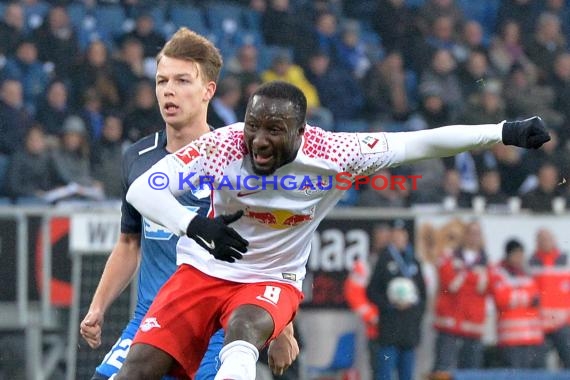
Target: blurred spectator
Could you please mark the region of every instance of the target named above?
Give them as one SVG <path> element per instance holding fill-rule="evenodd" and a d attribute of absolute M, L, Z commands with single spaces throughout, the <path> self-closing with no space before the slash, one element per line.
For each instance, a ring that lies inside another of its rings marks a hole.
<path fill-rule="evenodd" d="M 529 173 L 536 174 L 543 163 L 548 162 L 554 165 L 557 169 L 561 178 L 570 178 L 570 157 L 569 157 L 566 149 L 560 145 L 558 134 L 555 130 L 549 129 L 551 140 L 543 145 L 539 150 L 528 151 L 524 156 L 522 165 L 528 169 Z M 568 186 L 560 184 L 560 190 L 566 191 L 567 187 Z"/>
<path fill-rule="evenodd" d="M 522 156 L 520 150 L 515 147 L 510 146 L 506 146 L 502 144 L 498 144 L 491 149 L 496 160 L 496 167 L 500 174 L 502 191 L 509 196 L 517 196 L 523 190 L 522 187 L 529 174 L 529 170 L 522 163 Z"/>
<path fill-rule="evenodd" d="M 374 226 L 372 233 L 372 246 L 368 256 L 367 260 L 356 260 L 344 284 L 344 292 L 345 298 L 351 310 L 357 314 L 365 325 L 368 348 L 369 361 L 372 372 L 372 379 L 377 379 L 378 349 L 378 344 L 377 340 L 379 332 L 379 309 L 368 298 L 366 294 L 366 289 L 369 283 L 372 272 L 376 265 L 379 256 L 390 243 L 391 237 L 391 231 L 390 226 L 386 223 Z"/>
<path fill-rule="evenodd" d="M 35 118 L 38 122 L 44 126 L 46 134 L 53 136 L 58 136 L 60 135 L 64 120 L 72 113 L 71 107 L 69 105 L 69 96 L 67 86 L 63 81 L 56 79 L 49 84 L 46 90 L 45 95 L 39 102 Z"/>
<path fill-rule="evenodd" d="M 79 55 L 79 47 L 76 34 L 69 19 L 69 17 L 65 7 L 56 5 L 51 7 L 45 20 L 41 27 L 34 31 L 33 37 L 36 42 L 39 52 L 39 59 L 44 62 L 51 62 L 54 66 L 55 72 L 58 77 L 64 78 L 68 77 L 72 67 L 76 64 L 76 59 Z"/>
<path fill-rule="evenodd" d="M 251 73 L 248 74 L 244 73 L 239 76 L 241 87 L 241 98 L 236 111 L 239 120 L 243 120 L 245 115 L 246 110 L 248 101 L 255 91 L 263 82 L 259 74 Z"/>
<path fill-rule="evenodd" d="M 4 154 L 9 155 L 21 148 L 24 137 L 28 129 L 32 124 L 32 119 L 28 112 L 24 109 L 22 84 L 19 81 L 11 79 L 7 79 L 2 82 L 0 89 L 0 137 L 0 154 Z"/>
<path fill-rule="evenodd" d="M 447 50 L 443 49 L 439 49 L 433 54 L 429 67 L 424 70 L 421 76 L 420 83 L 420 90 L 423 86 L 432 85 L 436 85 L 440 87 L 442 91 L 441 97 L 444 102 L 449 108 L 452 115 L 457 115 L 461 109 L 464 102 L 462 91 L 458 77 L 456 73 L 456 63 L 451 53 Z"/>
<path fill-rule="evenodd" d="M 122 45 L 123 40 L 133 38 L 139 40 L 142 44 L 144 53 L 144 57 L 153 58 L 157 55 L 160 49 L 165 44 L 165 38 L 155 30 L 155 25 L 152 17 L 149 13 L 143 12 L 136 18 L 135 30 L 125 34 L 119 39 L 119 43 Z"/>
<path fill-rule="evenodd" d="M 368 72 L 362 81 L 362 88 L 364 89 L 365 101 L 365 113 L 370 120 L 381 120 L 389 117 L 393 117 L 397 118 L 408 113 L 410 109 L 407 96 L 406 87 L 406 73 L 404 68 L 403 57 L 399 52 L 393 51 L 386 56 L 382 61 L 377 61 Z"/>
<path fill-rule="evenodd" d="M 472 194 L 462 190 L 461 185 L 461 178 L 459 172 L 454 169 L 449 169 L 445 171 L 443 183 L 443 190 L 438 201 L 443 202 L 443 206 L 447 209 L 464 208 L 469 208 L 471 205 Z"/>
<path fill-rule="evenodd" d="M 44 91 L 50 79 L 50 74 L 43 63 L 38 60 L 38 51 L 34 42 L 29 39 L 23 39 L 18 44 L 14 56 L 9 57 L 4 68 L 4 75 L 8 78 L 19 80 L 22 85 L 23 90 L 24 104 L 26 108 L 31 114 L 35 113 L 37 103 L 41 95 Z"/>
<path fill-rule="evenodd" d="M 499 97 L 501 88 L 500 83 L 497 79 L 494 79 L 495 74 L 489 63 L 487 55 L 484 50 L 472 50 L 469 54 L 466 60 L 460 69 L 458 75 L 465 100 L 467 102 L 471 101 L 473 96 L 477 94 L 489 84 L 492 79 L 494 83 L 494 87 L 498 87 L 499 94 L 497 94 Z M 504 120 L 502 119 L 494 119 L 497 120 Z"/>
<path fill-rule="evenodd" d="M 489 81 L 480 80 L 475 82 L 479 88 L 474 89 L 470 100 L 463 114 L 459 119 L 462 124 L 493 124 L 506 119 L 505 107 L 501 95 L 502 88 L 500 82 L 495 80 Z"/>
<path fill-rule="evenodd" d="M 554 105 L 555 110 L 563 114 L 565 121 L 565 126 L 560 131 L 560 137 L 565 142 L 570 139 L 570 53 L 566 52 L 557 56 L 554 62 L 553 76 L 550 83 L 556 94 L 556 99 Z"/>
<path fill-rule="evenodd" d="M 566 50 L 567 42 L 561 30 L 561 24 L 558 16 L 551 13 L 545 12 L 540 15 L 537 21 L 533 39 L 528 44 L 526 49 L 528 56 L 539 68 L 539 79 L 543 81 L 547 80 L 552 72 L 552 66 L 556 56 Z"/>
<path fill-rule="evenodd" d="M 88 89 L 93 88 L 101 98 L 102 106 L 106 109 L 111 109 L 119 107 L 121 103 L 118 86 L 114 79 L 106 45 L 100 41 L 94 41 L 89 45 L 82 61 L 75 66 L 72 73 L 73 91 L 76 100 L 80 100 L 82 95 L 86 93 Z"/>
<path fill-rule="evenodd" d="M 523 41 L 529 38 L 533 31 L 536 18 L 536 11 L 539 0 L 503 0 L 499 3 L 499 7 L 497 17 L 497 29 L 500 29 L 507 20 L 514 20 L 517 24 L 521 26 L 522 37 Z"/>
<path fill-rule="evenodd" d="M 511 69 L 515 64 L 527 67 L 533 64 L 526 55 L 523 44 L 520 26 L 515 20 L 506 20 L 504 24 L 502 25 L 498 34 L 493 37 L 489 51 L 490 59 L 494 67 L 498 70 L 501 75 L 507 75 Z"/>
<path fill-rule="evenodd" d="M 336 60 L 339 55 L 338 50 L 338 46 L 340 42 L 340 34 L 338 28 L 338 20 L 336 15 L 333 12 L 325 11 L 318 14 L 314 24 L 314 27 L 312 33 L 315 45 L 311 46 L 310 36 L 306 41 L 307 47 L 312 49 L 310 50 L 305 50 L 305 54 L 301 55 L 301 63 L 304 67 L 310 54 L 316 50 L 323 51 L 330 57 Z"/>
<path fill-rule="evenodd" d="M 552 201 L 557 197 L 563 196 L 563 188 L 557 185 L 561 182 L 558 169 L 551 162 L 544 162 L 540 167 L 537 174 L 538 180 L 538 184 L 536 188 L 526 193 L 522 197 L 522 209 L 528 209 L 533 212 L 550 213 L 553 211 Z"/>
<path fill-rule="evenodd" d="M 413 380 L 415 364 L 415 347 L 419 344 L 420 336 L 420 328 L 426 305 L 426 288 L 420 265 L 409 242 L 409 235 L 404 220 L 396 220 L 393 227 L 391 242 L 379 256 L 366 291 L 368 297 L 380 311 L 380 324 L 381 331 L 377 339 L 378 344 L 377 361 L 377 379 L 392 379 L 392 372 L 397 370 L 399 380 Z M 399 283 L 408 284 L 409 287 L 396 288 Z"/>
<path fill-rule="evenodd" d="M 296 86 L 303 92 L 307 100 L 307 118 L 312 125 L 316 125 L 327 130 L 332 130 L 333 126 L 333 118 L 331 112 L 327 109 L 321 106 L 317 90 L 309 81 L 306 77 L 304 71 L 300 66 L 293 63 L 289 52 L 283 50 L 276 53 L 272 61 L 271 67 L 265 71 L 261 75 L 263 82 L 267 82 L 277 80 L 281 80 Z"/>
<path fill-rule="evenodd" d="M 489 169 L 481 173 L 480 178 L 480 182 L 479 191 L 477 195 L 483 197 L 488 208 L 492 208 L 498 206 L 507 206 L 509 197 L 501 191 L 501 178 L 499 173 L 497 170 Z"/>
<path fill-rule="evenodd" d="M 364 98 L 361 88 L 358 83 L 350 73 L 345 69 L 341 67 L 337 67 L 332 64 L 330 58 L 326 53 L 317 51 L 309 57 L 308 68 L 306 74 L 309 81 L 316 87 L 321 104 L 332 112 L 335 123 L 360 118 L 364 102 Z M 339 87 L 344 90 L 338 91 Z"/>
<path fill-rule="evenodd" d="M 568 256 L 559 249 L 554 236 L 550 230 L 544 228 L 537 231 L 536 242 L 536 250 L 529 262 L 531 272 L 538 286 L 540 294 L 540 312 L 545 336 L 550 346 L 554 347 L 564 368 L 570 368 L 570 332 L 570 288 L 568 284 L 570 280 L 570 270 L 568 266 Z"/>
<path fill-rule="evenodd" d="M 362 78 L 371 66 L 371 62 L 368 56 L 368 52 L 367 47 L 361 39 L 360 32 L 361 34 L 360 25 L 356 20 L 344 21 L 341 29 L 340 36 L 336 51 L 337 55 L 335 61 L 337 61 L 339 66 L 341 66 L 345 68 L 349 74 L 357 78 Z"/>
<path fill-rule="evenodd" d="M 25 25 L 24 10 L 21 4 L 13 1 L 12 3 L 8 4 L 4 10 L 2 19 L 0 22 L 0 54 L 5 56 L 15 51 L 18 43 L 21 39 L 25 37 Z"/>
<path fill-rule="evenodd" d="M 104 122 L 103 107 L 101 97 L 94 88 L 88 88 L 81 98 L 83 102 L 82 106 L 79 111 L 80 116 L 84 119 L 88 133 L 90 143 L 100 138 L 102 131 Z"/>
<path fill-rule="evenodd" d="M 425 40 L 426 46 L 430 47 L 432 52 L 436 50 L 443 49 L 447 50 L 457 58 L 455 55 L 460 47 L 456 37 L 455 20 L 452 16 L 441 15 L 437 17 L 429 24 L 430 28 Z M 465 56 L 459 58 L 465 59 Z"/>
<path fill-rule="evenodd" d="M 442 17 L 450 17 L 453 27 L 463 24 L 463 14 L 461 8 L 457 5 L 455 0 L 427 0 L 421 7 L 419 11 L 420 18 L 419 23 L 420 27 L 425 33 L 428 27 L 434 24 L 437 18 Z"/>
<path fill-rule="evenodd" d="M 408 198 L 410 194 L 411 185 L 402 187 L 398 186 L 394 186 L 393 190 L 388 184 L 390 183 L 392 174 L 388 169 L 384 169 L 374 174 L 382 179 L 377 180 L 376 189 L 369 185 L 368 185 L 361 191 L 358 203 L 357 205 L 361 207 L 374 207 L 397 208 L 403 208 L 408 206 Z"/>
<path fill-rule="evenodd" d="M 421 175 L 421 177 L 418 181 L 418 191 L 412 191 L 410 195 L 410 204 L 417 204 L 426 203 L 433 204 L 442 203 L 443 185 L 446 171 L 442 159 L 438 158 L 433 159 L 420 161 L 407 165 L 406 173 L 413 175 Z"/>
<path fill-rule="evenodd" d="M 259 74 L 259 52 L 256 46 L 252 44 L 245 44 L 240 47 L 235 57 L 231 58 L 225 66 L 229 73 L 237 77 L 243 83 L 242 77 L 254 74 Z"/>
<path fill-rule="evenodd" d="M 544 341 L 544 336 L 539 312 L 540 294 L 537 284 L 531 276 L 525 271 L 525 255 L 523 245 L 518 240 L 510 240 L 506 243 L 504 259 L 492 271 L 492 292 L 497 311 L 497 341 L 504 366 L 512 368 L 545 368 L 545 358 L 542 345 Z"/>
<path fill-rule="evenodd" d="M 238 106 L 241 98 L 241 88 L 239 80 L 232 76 L 227 76 L 219 81 L 215 95 L 209 105 L 207 119 L 209 125 L 215 128 L 220 128 L 235 123 L 239 121 L 236 112 Z"/>
<path fill-rule="evenodd" d="M 511 70 L 510 75 L 504 83 L 504 95 L 506 102 L 507 118 L 522 118 L 529 117 L 533 115 L 540 115 L 549 126 L 556 128 L 560 127 L 564 120 L 564 116 L 559 112 L 554 109 L 555 95 L 552 87 L 537 84 L 536 78 L 531 71 L 520 65 L 515 65 Z"/>
<path fill-rule="evenodd" d="M 143 46 L 139 39 L 131 37 L 123 40 L 119 54 L 117 58 L 111 62 L 111 70 L 114 81 L 116 82 L 122 104 L 125 105 L 135 96 L 136 85 L 139 81 L 147 78 L 145 73 L 144 54 Z"/>
<path fill-rule="evenodd" d="M 430 129 L 453 124 L 454 120 L 448 107 L 443 100 L 443 90 L 437 83 L 425 83 L 419 88 L 420 102 L 417 111 L 410 119 L 408 123 L 410 130 L 417 130 Z"/>
<path fill-rule="evenodd" d="M 294 47 L 301 42 L 297 40 L 300 36 L 297 32 L 301 26 L 298 21 L 298 17 L 293 11 L 291 4 L 289 0 L 268 0 L 268 6 L 262 17 L 262 32 L 266 44 L 290 48 Z"/>
<path fill-rule="evenodd" d="M 101 138 L 94 144 L 91 159 L 93 178 L 102 184 L 104 191 L 106 197 L 112 199 L 120 199 L 122 194 L 121 165 L 117 164 L 121 162 L 124 149 L 123 132 L 122 120 L 116 115 L 108 115 L 105 120 Z"/>
<path fill-rule="evenodd" d="M 407 7 L 405 0 L 378 0 L 376 12 L 372 20 L 374 29 L 382 39 L 382 43 L 387 51 L 399 50 L 403 52 L 406 59 L 413 53 L 410 49 L 415 45 L 414 40 L 417 39 L 418 32 L 416 31 L 415 18 L 411 9 Z"/>
<path fill-rule="evenodd" d="M 6 189 L 9 196 L 14 198 L 25 197 L 35 197 L 40 198 L 46 191 L 50 191 L 56 187 L 52 163 L 47 149 L 45 136 L 41 125 L 37 124 L 28 129 L 25 138 L 24 149 L 16 151 L 11 158 L 6 177 Z"/>
<path fill-rule="evenodd" d="M 124 119 L 124 135 L 129 141 L 134 142 L 145 136 L 160 130 L 164 127 L 164 122 L 159 111 L 157 103 L 153 84 L 149 80 L 144 80 L 137 83 L 134 97 L 132 101 L 133 104 L 128 107 L 128 111 Z"/>
<path fill-rule="evenodd" d="M 87 140 L 87 132 L 83 120 L 77 116 L 69 116 L 65 121 L 63 127 L 60 146 L 54 150 L 53 155 L 54 166 L 56 177 L 58 184 L 65 186 L 74 183 L 84 186 L 100 188 L 100 184 L 96 183 L 92 177 L 90 167 L 90 163 L 89 146 Z"/>
<path fill-rule="evenodd" d="M 476 50 L 480 50 L 485 51 L 487 47 L 487 42 L 485 39 L 484 32 L 483 28 L 479 22 L 474 20 L 469 20 L 464 23 L 461 33 L 460 44 L 462 49 L 467 53 Z"/>
<path fill-rule="evenodd" d="M 483 345 L 481 341 L 486 315 L 486 300 L 489 289 L 489 278 L 487 258 L 480 225 L 476 222 L 471 222 L 466 227 L 463 244 L 456 251 L 445 253 L 438 264 L 439 280 L 439 286 L 436 301 L 435 319 L 434 326 L 437 331 L 435 354 L 434 372 L 449 371 L 455 368 L 481 368 L 483 361 Z"/>
<path fill-rule="evenodd" d="M 564 0 L 543 0 L 541 12 L 548 12 L 557 15 L 561 23 L 562 31 L 565 37 L 567 42 L 570 40 L 570 6 L 568 2 Z"/>

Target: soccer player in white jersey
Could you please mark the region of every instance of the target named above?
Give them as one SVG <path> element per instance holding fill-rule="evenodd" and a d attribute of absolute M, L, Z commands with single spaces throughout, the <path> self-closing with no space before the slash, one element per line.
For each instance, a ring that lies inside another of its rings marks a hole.
<path fill-rule="evenodd" d="M 207 134 L 175 153 L 161 160 L 132 184 L 126 199 L 145 216 L 182 236 L 177 247 L 179 268 L 160 291 L 144 319 L 117 379 L 159 379 L 167 362 L 173 358 L 185 368 L 188 378 L 195 371 L 207 345 L 209 336 L 221 326 L 226 330 L 224 345 L 220 353 L 221 366 L 215 380 L 254 380 L 258 351 L 278 335 L 293 318 L 302 299 L 301 286 L 310 249 L 311 236 L 320 222 L 342 196 L 343 186 L 338 186 L 338 174 L 343 172 L 344 178 L 369 175 L 380 169 L 428 158 L 448 156 L 476 148 L 485 148 L 501 143 L 536 149 L 550 138 L 541 119 L 537 117 L 518 122 L 502 122 L 498 124 L 444 127 L 425 131 L 401 133 L 332 133 L 305 124 L 306 100 L 299 88 L 282 82 L 271 82 L 260 86 L 249 100 L 244 124 L 239 123 Z M 213 188 L 209 218 L 202 217 L 180 205 L 175 196 L 201 183 L 210 182 Z M 168 176 L 169 185 L 158 191 L 155 179 L 158 173 Z M 264 186 L 257 187 L 250 182 L 257 176 Z M 306 183 L 307 177 L 314 185 Z"/>

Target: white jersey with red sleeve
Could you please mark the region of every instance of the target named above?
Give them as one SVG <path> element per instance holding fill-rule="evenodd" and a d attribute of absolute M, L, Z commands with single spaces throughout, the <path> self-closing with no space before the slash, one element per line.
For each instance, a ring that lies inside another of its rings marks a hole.
<path fill-rule="evenodd" d="M 426 158 L 446 156 L 477 147 L 484 147 L 500 142 L 502 125 L 451 126 L 427 131 L 400 133 L 331 133 L 315 127 L 306 126 L 301 147 L 293 161 L 279 168 L 267 177 L 256 176 L 252 169 L 251 159 L 244 141 L 243 123 L 238 123 L 209 133 L 160 161 L 131 185 L 126 199 L 144 215 L 183 236 L 194 214 L 176 201 L 175 196 L 183 191 L 212 188 L 210 216 L 230 214 L 242 209 L 245 215 L 231 225 L 249 243 L 248 250 L 241 260 L 231 263 L 217 260 L 190 238 L 181 237 L 177 249 L 178 263 L 191 265 L 211 276 L 237 282 L 246 283 L 265 281 L 277 281 L 290 283 L 300 289 L 305 275 L 305 266 L 309 255 L 312 236 L 319 223 L 342 197 L 344 189 L 358 175 L 369 175 L 383 168 Z M 170 185 L 161 191 L 150 187 L 154 173 L 166 173 Z M 342 172 L 343 183 L 338 182 Z"/>

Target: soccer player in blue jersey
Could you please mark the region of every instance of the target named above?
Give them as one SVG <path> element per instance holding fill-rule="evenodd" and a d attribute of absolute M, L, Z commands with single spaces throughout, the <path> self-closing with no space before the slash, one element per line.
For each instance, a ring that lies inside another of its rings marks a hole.
<path fill-rule="evenodd" d="M 134 315 L 115 344 L 97 368 L 92 380 L 112 379 L 119 370 L 127 354 L 136 331 L 160 287 L 176 270 L 176 245 L 179 238 L 167 229 L 141 216 L 135 208 L 125 201 L 125 195 L 130 185 L 136 178 L 169 153 L 176 151 L 210 130 L 206 120 L 208 104 L 216 91 L 216 84 L 222 64 L 222 59 L 216 47 L 205 38 L 185 28 L 180 28 L 165 45 L 157 57 L 156 94 L 161 113 L 166 125 L 164 130 L 143 138 L 128 148 L 123 158 L 123 195 L 120 237 L 109 257 L 87 314 L 80 325 L 80 333 L 92 349 L 100 346 L 104 314 L 111 304 L 127 286 L 139 268 L 138 299 Z M 211 338 L 209 346 L 194 380 L 213 379 L 217 370 L 218 354 L 223 344 L 224 332 L 220 330 Z M 178 198 L 186 207 L 202 215 L 206 214 L 209 208 L 209 191 L 204 192 L 188 193 Z M 281 369 L 286 368 L 298 353 L 281 347 L 274 350 L 273 361 L 278 363 Z M 285 347 L 296 347 L 296 342 L 291 343 L 291 337 L 284 336 Z"/>

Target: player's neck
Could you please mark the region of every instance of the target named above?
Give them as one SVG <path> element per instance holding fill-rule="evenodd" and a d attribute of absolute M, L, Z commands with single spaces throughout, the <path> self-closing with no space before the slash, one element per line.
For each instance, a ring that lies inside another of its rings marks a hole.
<path fill-rule="evenodd" d="M 195 140 L 204 134 L 210 131 L 208 124 L 204 121 L 202 122 L 193 124 L 189 124 L 184 127 L 176 129 L 168 125 L 166 127 L 167 144 L 166 147 L 167 151 L 171 153 L 176 151 L 185 146 L 191 142 Z"/>

